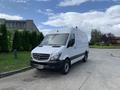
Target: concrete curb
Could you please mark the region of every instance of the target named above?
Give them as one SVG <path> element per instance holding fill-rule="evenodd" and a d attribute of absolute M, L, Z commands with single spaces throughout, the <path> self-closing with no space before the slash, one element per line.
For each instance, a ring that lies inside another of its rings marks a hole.
<path fill-rule="evenodd" d="M 28 66 L 30 67 L 25 67 L 25 68 L 12 71 L 1 73 L 0 74 L 0 78 L 6 77 L 9 76 L 22 72 L 32 69 L 32 67 Z"/>

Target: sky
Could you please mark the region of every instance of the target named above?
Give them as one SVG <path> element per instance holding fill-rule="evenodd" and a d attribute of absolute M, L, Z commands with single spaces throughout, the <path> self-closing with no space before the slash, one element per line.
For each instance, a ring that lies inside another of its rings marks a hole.
<path fill-rule="evenodd" d="M 0 0 L 0 18 L 3 18 L 12 20 L 33 19 L 35 23 L 39 30 L 45 34 L 49 31 L 52 30 L 58 29 L 62 29 L 66 27 L 74 27 L 78 26 L 82 31 L 86 32 L 89 38 L 90 38 L 90 34 L 92 29 L 97 29 L 101 31 L 103 33 L 112 33 L 117 36 L 120 36 L 120 0 Z"/>

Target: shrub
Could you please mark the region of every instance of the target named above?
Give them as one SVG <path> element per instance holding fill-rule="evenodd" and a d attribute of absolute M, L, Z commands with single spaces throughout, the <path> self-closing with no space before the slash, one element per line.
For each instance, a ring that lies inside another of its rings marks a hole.
<path fill-rule="evenodd" d="M 8 36 L 7 32 L 6 25 L 4 25 L 4 24 L 0 26 L 0 30 L 1 34 L 0 39 L 0 47 L 1 49 L 0 48 L 1 52 L 8 52 L 9 51 L 8 46 Z"/>

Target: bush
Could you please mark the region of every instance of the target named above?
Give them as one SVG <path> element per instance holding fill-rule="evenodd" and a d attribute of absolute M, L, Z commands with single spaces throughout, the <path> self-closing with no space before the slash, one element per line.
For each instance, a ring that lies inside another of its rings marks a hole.
<path fill-rule="evenodd" d="M 8 52 L 9 51 L 8 46 L 8 35 L 7 30 L 5 25 L 4 24 L 0 26 L 0 34 L 1 32 L 0 41 L 0 48 L 1 52 Z"/>
<path fill-rule="evenodd" d="M 36 33 L 35 31 L 31 32 L 27 31 L 23 30 L 25 31 L 19 31 L 17 30 L 13 33 L 12 34 L 9 30 L 8 32 L 5 25 L 0 25 L 0 52 L 7 52 L 12 50 L 12 51 L 16 49 L 16 50 L 21 51 L 29 51 L 36 47 L 39 43 L 40 44 L 44 37 L 42 33 Z"/>
<path fill-rule="evenodd" d="M 10 52 L 12 49 L 13 37 L 12 32 L 8 31 L 7 30 L 8 34 L 8 48 Z"/>
<path fill-rule="evenodd" d="M 12 50 L 17 49 L 19 51 L 29 51 L 36 47 L 39 43 L 40 45 L 40 43 L 43 39 L 44 37 L 42 33 L 36 33 L 35 31 L 33 32 L 25 31 L 19 32 L 21 31 L 15 31 L 13 39 L 13 45 Z"/>
<path fill-rule="evenodd" d="M 22 44 L 21 37 L 21 33 L 20 32 L 16 30 L 14 34 L 13 39 L 12 50 L 16 50 L 14 49 L 18 50 L 21 50 L 21 42 Z"/>
<path fill-rule="evenodd" d="M 37 45 L 41 43 L 41 42 L 44 38 L 44 37 L 42 33 L 39 33 L 37 36 Z"/>
<path fill-rule="evenodd" d="M 32 33 L 31 31 L 30 38 L 31 49 L 35 48 L 37 45 L 37 33 L 33 31 Z"/>
<path fill-rule="evenodd" d="M 91 36 L 90 45 L 96 45 L 94 44 L 99 45 L 102 40 L 101 41 L 102 35 L 102 33 L 96 29 L 93 29 L 91 33 Z"/>
<path fill-rule="evenodd" d="M 24 51 L 29 51 L 30 49 L 30 45 L 31 47 L 30 42 L 30 38 L 29 37 L 30 35 L 28 31 L 23 31 L 22 36 L 22 46 Z"/>
<path fill-rule="evenodd" d="M 1 53 L 2 44 L 1 46 L 2 42 L 2 37 L 1 26 L 0 28 L 0 51 Z"/>

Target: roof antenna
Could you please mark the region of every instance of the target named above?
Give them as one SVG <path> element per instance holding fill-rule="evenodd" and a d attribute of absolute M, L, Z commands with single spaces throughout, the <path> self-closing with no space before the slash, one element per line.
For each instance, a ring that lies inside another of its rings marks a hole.
<path fill-rule="evenodd" d="M 78 29 L 77 25 L 75 28 Z"/>

